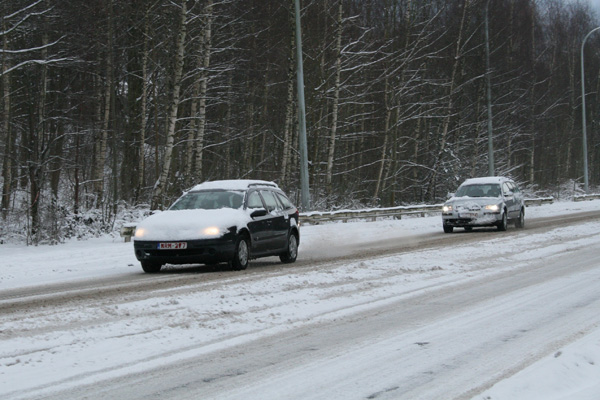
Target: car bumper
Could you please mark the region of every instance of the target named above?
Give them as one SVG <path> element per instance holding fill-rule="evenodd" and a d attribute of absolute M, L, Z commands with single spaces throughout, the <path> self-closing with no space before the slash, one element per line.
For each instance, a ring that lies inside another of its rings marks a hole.
<path fill-rule="evenodd" d="M 476 212 L 459 213 L 455 212 L 442 214 L 443 225 L 455 227 L 476 226 L 494 226 L 502 221 L 502 214 L 499 212 L 484 212 L 480 211 Z"/>
<path fill-rule="evenodd" d="M 134 241 L 135 256 L 140 261 L 148 261 L 153 263 L 168 264 L 197 264 L 220 262 L 231 260 L 234 256 L 236 243 L 234 239 L 223 239 L 180 241 L 177 242 L 186 242 L 188 248 L 175 250 L 163 250 L 159 249 L 160 241 Z"/>

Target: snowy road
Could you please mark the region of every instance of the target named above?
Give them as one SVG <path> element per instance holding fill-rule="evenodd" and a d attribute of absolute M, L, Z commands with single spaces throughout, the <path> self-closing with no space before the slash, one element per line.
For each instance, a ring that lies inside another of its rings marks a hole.
<path fill-rule="evenodd" d="M 492 384 L 595 327 L 600 321 L 600 300 L 597 290 L 600 280 L 600 271 L 588 268 L 590 259 L 600 264 L 600 253 L 598 248 L 582 252 L 574 261 L 571 255 L 562 256 L 550 265 L 535 264 L 517 273 L 511 272 L 483 280 L 475 279 L 463 284 L 429 288 L 418 295 L 376 307 L 367 311 L 295 331 L 270 340 L 248 346 L 242 345 L 215 359 L 210 355 L 198 359 L 173 371 L 157 371 L 155 375 L 145 378 L 141 387 L 147 387 L 150 382 L 165 374 L 178 390 L 175 394 L 177 398 L 191 398 L 201 393 L 209 398 L 232 399 L 252 398 L 273 399 L 373 398 L 384 399 L 440 399 L 469 398 Z M 161 397 L 164 391 L 144 393 L 144 397 L 154 395 Z M 566 271 L 564 267 L 567 257 L 572 270 Z"/>
<path fill-rule="evenodd" d="M 202 268 L 175 270 L 156 276 L 122 272 L 90 277 L 86 271 L 57 282 L 50 279 L 40 286 L 23 285 L 13 269 L 13 280 L 6 280 L 7 289 L 0 291 L 0 394 L 1 398 L 83 398 L 346 399 L 470 399 L 527 366 L 600 327 L 600 212 L 577 210 L 559 217 L 541 217 L 529 220 L 527 230 L 492 231 L 440 235 L 439 218 L 346 225 L 335 239 L 329 227 L 305 227 L 301 249 L 305 255 L 294 268 L 270 261 L 256 262 L 244 273 Z M 379 247 L 357 237 L 372 235 L 371 228 L 390 238 Z M 119 263 L 129 263 L 126 253 L 132 248 L 114 244 L 125 249 Z M 404 227 L 413 233 L 393 235 Z M 416 227 L 425 235 L 414 235 Z M 343 245 L 331 247 L 336 239 Z"/>

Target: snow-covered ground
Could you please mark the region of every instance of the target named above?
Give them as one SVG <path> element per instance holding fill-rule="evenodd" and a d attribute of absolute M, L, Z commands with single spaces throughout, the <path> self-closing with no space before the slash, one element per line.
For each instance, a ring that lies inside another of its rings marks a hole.
<path fill-rule="evenodd" d="M 58 315 L 22 318 L 0 318 L 0 397 L 4 399 L 43 395 L 53 390 L 133 372 L 197 353 L 228 345 L 215 340 L 228 334 L 232 342 L 250 340 L 312 321 L 362 309 L 373 304 L 425 288 L 433 282 L 452 282 L 473 272 L 480 251 L 500 251 L 516 246 L 515 241 L 499 239 L 495 236 L 442 252 L 426 251 L 379 257 L 361 261 L 336 262 L 335 268 L 297 273 L 292 269 L 265 273 L 266 278 L 251 285 L 237 279 L 235 274 L 224 277 L 219 288 L 190 293 L 178 289 L 166 290 L 151 299 L 129 299 L 126 304 L 90 305 L 89 310 L 64 308 Z M 107 237 L 53 246 L 28 247 L 10 244 L 0 245 L 0 292 L 17 292 L 34 286 L 75 283 L 92 279 L 124 278 L 143 274 L 133 254 L 133 246 L 120 238 Z M 600 399 L 600 326 L 590 333 L 473 398 L 479 400 L 558 399 Z M 347 250 L 381 236 L 407 243 L 416 235 L 437 234 L 441 231 L 440 216 L 421 218 L 348 223 L 313 226 L 303 226 L 299 260 L 319 260 L 321 255 L 331 257 L 333 251 L 345 256 Z M 524 255 L 518 261 L 552 256 L 576 247 L 597 246 L 600 242 L 600 222 L 595 221 L 572 227 L 558 228 L 523 241 L 515 251 Z M 564 214 L 600 210 L 600 200 L 583 202 L 563 202 L 526 209 L 528 219 Z M 537 241 L 547 241 L 549 237 L 556 238 L 556 245 L 536 250 Z M 477 266 L 477 275 L 493 273 Z M 181 340 L 190 342 L 188 350 L 182 351 Z M 57 329 L 61 322 L 66 324 L 64 330 Z M 169 349 L 173 351 L 167 358 L 163 353 Z M 196 333 L 191 341 L 190 328 Z M 90 310 L 103 315 L 89 315 Z M 570 239 L 561 243 L 562 235 Z M 136 360 L 145 360 L 142 367 Z"/>

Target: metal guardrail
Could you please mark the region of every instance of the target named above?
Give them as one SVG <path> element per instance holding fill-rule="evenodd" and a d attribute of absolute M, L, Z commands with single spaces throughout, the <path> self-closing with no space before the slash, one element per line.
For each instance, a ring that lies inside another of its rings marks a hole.
<path fill-rule="evenodd" d="M 430 214 L 437 214 L 441 212 L 442 204 L 437 204 L 433 205 L 402 206 L 386 208 L 380 208 L 361 210 L 344 210 L 328 212 L 316 212 L 300 213 L 300 219 L 301 223 L 315 225 L 326 222 L 333 222 L 338 221 L 347 222 L 350 220 L 359 220 L 376 221 L 376 219 L 393 217 L 395 219 L 400 219 L 404 216 L 417 216 L 424 217 Z M 134 234 L 136 226 L 134 222 L 122 225 L 119 236 L 124 237 L 125 242 L 129 242 Z M 526 206 L 548 204 L 554 201 L 554 197 L 541 198 L 525 199 Z M 600 198 L 599 194 L 597 198 Z"/>
<path fill-rule="evenodd" d="M 554 197 L 542 197 L 538 198 L 533 198 L 525 199 L 525 204 L 526 206 L 530 206 L 534 205 L 539 206 L 543 204 L 551 204 L 555 201 Z"/>
<path fill-rule="evenodd" d="M 423 217 L 427 215 L 441 213 L 442 204 L 434 205 L 402 206 L 399 207 L 383 208 L 365 210 L 348 210 L 328 212 L 317 212 L 301 213 L 300 216 L 301 223 L 306 224 L 316 225 L 323 222 L 331 222 L 338 221 L 347 222 L 350 220 L 363 220 L 374 221 L 379 218 L 392 217 L 396 219 L 400 219 L 404 216 L 410 215 Z M 552 197 L 541 198 L 525 199 L 526 206 L 538 205 L 552 203 L 555 199 Z"/>
<path fill-rule="evenodd" d="M 437 213 L 441 212 L 442 204 L 437 204 L 433 205 L 405 206 L 386 208 L 382 208 L 362 210 L 344 210 L 329 212 L 312 212 L 300 214 L 300 220 L 302 224 L 307 224 L 316 225 L 323 222 L 341 221 L 346 222 L 350 220 L 363 220 L 374 221 L 380 218 L 392 217 L 396 219 L 400 219 L 406 215 L 418 215 L 422 217 L 428 214 Z"/>
<path fill-rule="evenodd" d="M 578 201 L 582 201 L 591 200 L 600 199 L 600 194 L 588 194 L 584 195 L 578 195 L 574 196 L 573 201 L 578 202 Z"/>

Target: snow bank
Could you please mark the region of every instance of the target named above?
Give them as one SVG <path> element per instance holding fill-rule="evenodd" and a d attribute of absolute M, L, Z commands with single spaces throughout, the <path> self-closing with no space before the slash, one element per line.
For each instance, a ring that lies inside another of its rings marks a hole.
<path fill-rule="evenodd" d="M 317 316 L 357 307 L 366 307 L 372 301 L 385 301 L 386 296 L 406 289 L 406 284 L 418 289 L 435 279 L 451 279 L 461 273 L 469 274 L 469 266 L 481 251 L 493 251 L 498 245 L 498 240 L 484 240 L 471 249 L 460 248 L 435 257 L 429 252 L 404 254 L 348 263 L 327 271 L 272 274 L 263 287 L 259 285 L 250 287 L 234 278 L 222 280 L 222 287 L 198 294 L 168 293 L 163 297 L 104 308 L 101 315 L 90 315 L 87 309 L 71 309 L 76 319 L 90 323 L 63 336 L 46 336 L 43 343 L 31 343 L 31 338 L 14 338 L 0 342 L 0 352 L 10 354 L 20 347 L 34 347 L 28 358 L 40 357 L 38 361 L 18 360 L 19 365 L 5 358 L 0 365 L 0 384 L 5 379 L 11 379 L 9 386 L 17 385 L 26 388 L 33 384 L 28 379 L 33 369 L 47 367 L 45 377 L 37 374 L 35 380 L 51 383 L 59 374 L 99 369 L 111 372 L 129 352 L 133 359 L 143 353 L 148 357 L 171 347 L 176 350 L 191 329 L 205 331 L 207 341 L 233 331 L 241 335 L 300 324 Z M 18 290 L 29 286 L 71 282 L 84 279 L 109 278 L 142 273 L 133 251 L 133 245 L 108 236 L 84 241 L 73 240 L 63 245 L 28 247 L 21 245 L 0 244 L 0 290 Z M 475 397 L 476 400 L 539 400 L 600 399 L 600 328 Z M 438 216 L 369 222 L 336 223 L 303 227 L 299 259 L 318 259 L 323 255 L 331 256 L 334 251 L 342 253 L 360 243 L 372 243 L 382 237 L 404 243 L 414 240 L 415 235 L 440 233 L 442 229 L 441 218 Z M 527 208 L 527 219 L 587 211 L 600 210 L 600 200 L 576 203 L 566 202 Z M 535 238 L 528 241 L 509 241 L 519 256 L 506 266 L 564 251 L 566 245 L 559 244 L 536 251 Z M 562 228 L 540 236 L 579 233 L 583 240 L 596 240 L 597 222 L 582 226 Z M 123 323 L 108 325 L 101 323 L 105 314 L 123 316 Z M 85 354 L 86 364 L 72 365 L 72 350 Z M 10 321 L 16 326 L 22 323 L 38 324 L 37 329 L 58 321 Z M 18 381 L 10 374 L 16 369 L 23 370 Z M 199 312 L 195 304 L 206 304 L 209 311 Z M 90 340 L 78 341 L 77 333 Z M 56 353 L 46 351 L 54 345 Z M 528 235 L 526 229 L 518 235 Z M 124 373 L 115 369 L 114 374 Z M 459 260 L 449 264 L 450 259 Z"/>

